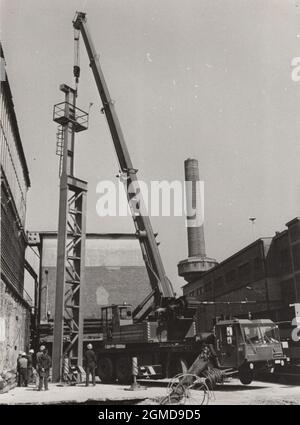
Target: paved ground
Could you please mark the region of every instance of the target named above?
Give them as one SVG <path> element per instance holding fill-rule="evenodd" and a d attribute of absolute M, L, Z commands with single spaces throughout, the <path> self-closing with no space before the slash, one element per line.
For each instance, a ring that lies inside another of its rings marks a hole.
<path fill-rule="evenodd" d="M 232 383 L 227 383 L 218 388 L 214 393 L 214 399 L 208 404 L 217 404 L 221 405 L 232 404 L 236 404 L 243 405 L 248 404 L 273 405 L 277 404 L 286 405 L 300 405 L 300 386 L 294 386 L 278 384 L 279 383 L 261 382 L 256 381 L 248 386 L 241 385 L 238 380 L 232 380 Z"/>
<path fill-rule="evenodd" d="M 125 390 L 128 386 L 98 384 L 94 387 L 77 386 L 69 387 L 61 387 L 54 384 L 49 384 L 49 391 L 37 391 L 34 387 L 22 388 L 16 388 L 5 394 L 0 395 L 0 404 L 49 404 L 68 403 L 75 404 L 79 403 L 96 404 L 159 404 L 159 400 L 166 395 L 166 386 L 153 386 L 146 389 L 132 392 Z M 218 405 L 235 404 L 239 405 L 252 404 L 296 404 L 300 405 L 300 386 L 292 386 L 275 383 L 254 382 L 248 386 L 241 385 L 238 380 L 233 380 L 217 388 L 212 395 L 209 404 L 214 405 Z M 199 404 L 202 397 L 201 393 L 197 391 L 193 391 L 188 404 Z"/>
<path fill-rule="evenodd" d="M 92 386 L 86 387 L 83 385 L 62 387 L 49 383 L 49 391 L 38 391 L 32 386 L 25 388 L 21 388 L 17 387 L 4 394 L 0 395 L 0 404 L 34 404 L 81 403 L 86 403 L 97 402 L 105 404 L 105 403 L 118 402 L 124 403 L 129 400 L 133 400 L 134 404 L 138 401 L 141 401 L 148 397 L 154 399 L 165 395 L 166 389 L 154 387 L 133 392 L 125 390 L 130 386 L 96 384 L 95 388 Z"/>

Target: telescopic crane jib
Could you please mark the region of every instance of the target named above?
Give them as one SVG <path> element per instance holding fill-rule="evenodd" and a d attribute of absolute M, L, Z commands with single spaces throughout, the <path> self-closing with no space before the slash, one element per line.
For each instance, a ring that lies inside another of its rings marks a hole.
<path fill-rule="evenodd" d="M 163 308 L 175 301 L 175 294 L 171 283 L 166 275 L 159 251 L 156 239 L 157 234 L 154 234 L 148 215 L 143 213 L 145 211 L 137 177 L 137 172 L 132 163 L 118 118 L 114 108 L 114 103 L 110 96 L 99 61 L 99 56 L 96 51 L 87 26 L 86 14 L 82 12 L 77 12 L 73 21 L 73 25 L 75 30 L 75 52 L 78 48 L 79 40 L 79 31 L 83 38 L 88 55 L 91 67 L 103 106 L 102 110 L 106 117 L 118 159 L 120 168 L 120 174 L 124 183 L 136 231 L 136 235 L 139 240 L 144 261 L 146 266 L 152 290 L 142 303 L 133 311 L 133 316 L 137 318 L 137 316 L 149 302 L 153 296 L 154 304 L 149 306 L 137 319 L 142 320 L 150 314 L 153 309 Z M 78 60 L 79 55 L 77 51 L 74 68 L 74 78 L 78 81 L 80 70 Z"/>

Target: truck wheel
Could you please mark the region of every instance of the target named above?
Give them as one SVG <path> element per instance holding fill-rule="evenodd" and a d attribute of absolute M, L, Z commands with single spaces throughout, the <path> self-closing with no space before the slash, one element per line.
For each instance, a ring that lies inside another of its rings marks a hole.
<path fill-rule="evenodd" d="M 131 382 L 132 375 L 131 364 L 130 360 L 127 356 L 117 357 L 115 365 L 116 377 L 119 383 L 123 384 L 127 384 Z"/>
<path fill-rule="evenodd" d="M 107 357 L 103 357 L 102 359 L 101 356 L 98 362 L 98 375 L 102 382 L 105 383 L 109 383 L 113 382 L 114 378 L 114 371 L 113 364 L 111 359 Z"/>
<path fill-rule="evenodd" d="M 240 370 L 239 374 L 239 378 L 242 384 L 245 385 L 249 385 L 253 380 L 253 372 L 249 370 Z"/>

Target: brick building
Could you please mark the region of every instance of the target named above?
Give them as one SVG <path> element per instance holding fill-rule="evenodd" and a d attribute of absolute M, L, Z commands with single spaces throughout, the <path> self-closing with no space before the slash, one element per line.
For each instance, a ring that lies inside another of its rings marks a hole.
<path fill-rule="evenodd" d="M 151 291 L 150 285 L 137 238 L 132 234 L 108 234 L 86 233 L 86 261 L 85 278 L 86 284 L 83 288 L 84 293 L 83 312 L 84 320 L 100 320 L 100 307 L 109 304 L 119 304 L 125 302 L 134 306 L 138 305 Z M 39 232 L 41 260 L 40 264 L 39 301 L 40 309 L 40 322 L 42 326 L 53 321 L 55 308 L 56 263 L 57 257 L 57 232 L 52 232 Z"/>
<path fill-rule="evenodd" d="M 259 239 L 228 258 L 183 287 L 183 294 L 193 296 L 203 301 L 225 302 L 230 301 L 256 301 L 256 304 L 233 304 L 229 306 L 220 303 L 212 306 L 202 306 L 199 315 L 199 322 L 202 329 L 207 329 L 211 327 L 215 316 L 232 314 L 241 317 L 247 317 L 250 312 L 253 318 L 270 318 L 277 322 L 291 322 L 294 316 L 294 310 L 289 305 L 300 301 L 300 219 L 296 218 L 286 223 L 287 229 L 281 232 L 277 232 L 274 237 L 263 238 Z"/>
<path fill-rule="evenodd" d="M 18 353 L 28 348 L 31 307 L 31 302 L 24 289 L 24 274 L 26 239 L 26 235 L 24 231 L 26 210 L 26 196 L 30 183 L 28 170 L 20 136 L 10 85 L 6 74 L 4 57 L 2 47 L 0 43 L 1 78 L 0 87 L 0 101 L 1 107 L 0 130 L 1 156 L 1 270 L 0 293 L 0 376 L 6 376 L 7 371 L 14 370 Z M 2 380 L 0 387 L 4 385 Z"/>

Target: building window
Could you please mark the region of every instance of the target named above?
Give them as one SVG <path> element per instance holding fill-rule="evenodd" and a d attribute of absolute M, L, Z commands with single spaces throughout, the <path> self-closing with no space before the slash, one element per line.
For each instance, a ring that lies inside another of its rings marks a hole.
<path fill-rule="evenodd" d="M 224 286 L 224 281 L 223 276 L 222 276 L 218 277 L 218 278 L 214 280 L 214 285 L 216 293 L 217 292 L 221 290 Z"/>
<path fill-rule="evenodd" d="M 198 288 L 196 294 L 197 292 L 197 296 L 200 296 L 202 293 L 202 289 L 204 288 L 200 287 Z"/>
<path fill-rule="evenodd" d="M 254 270 L 256 271 L 261 269 L 261 265 L 262 265 L 261 259 L 260 257 L 256 257 L 253 262 L 254 264 Z"/>
<path fill-rule="evenodd" d="M 209 296 L 211 293 L 212 295 L 212 282 L 207 282 L 209 283 L 205 284 L 204 289 L 204 293 Z"/>
<path fill-rule="evenodd" d="M 230 284 L 236 280 L 236 274 L 237 276 L 236 269 L 231 269 L 233 270 L 228 271 L 225 276 L 226 283 L 229 284 Z"/>
<path fill-rule="evenodd" d="M 295 270 L 300 270 L 300 243 L 294 245 L 292 249 L 294 262 L 294 266 Z"/>
<path fill-rule="evenodd" d="M 244 282 L 249 282 L 247 281 L 251 280 L 251 265 L 248 261 L 248 263 L 245 263 L 238 267 L 239 274 L 239 279 Z"/>
<path fill-rule="evenodd" d="M 288 248 L 287 248 L 280 251 L 280 269 L 281 273 L 288 273 L 292 272 L 292 265 L 291 260 L 290 253 Z"/>
<path fill-rule="evenodd" d="M 290 303 L 295 301 L 295 287 L 293 279 L 288 279 L 290 280 L 283 281 L 281 284 L 282 299 L 284 304 L 288 305 Z"/>

